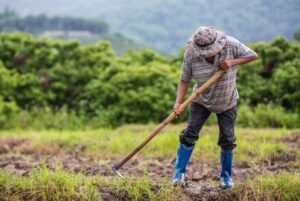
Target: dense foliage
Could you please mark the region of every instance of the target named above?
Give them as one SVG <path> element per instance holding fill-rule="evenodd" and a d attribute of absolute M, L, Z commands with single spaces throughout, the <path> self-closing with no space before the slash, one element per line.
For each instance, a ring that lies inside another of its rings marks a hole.
<path fill-rule="evenodd" d="M 30 6 L 28 6 L 28 1 L 22 1 L 0 0 L 0 8 L 7 6 L 15 10 L 23 16 L 28 15 L 37 15 L 45 13 L 50 16 L 73 16 L 98 19 L 104 19 L 110 26 L 112 30 L 120 33 L 152 48 L 163 52 L 166 54 L 177 54 L 179 48 L 181 48 L 186 40 L 196 28 L 200 25 L 214 26 L 225 31 L 229 34 L 235 36 L 244 42 L 261 41 L 269 41 L 278 35 L 282 35 L 291 40 L 295 31 L 300 28 L 300 0 L 256 0 L 249 1 L 233 0 L 187 0 L 189 1 L 175 0 L 170 1 L 162 0 L 141 1 L 139 0 L 96 0 L 87 2 L 80 0 L 65 1 L 55 0 L 30 0 Z"/>
<path fill-rule="evenodd" d="M 300 29 L 298 29 L 294 34 L 294 39 L 298 41 L 300 41 Z"/>
<path fill-rule="evenodd" d="M 34 117 L 51 121 L 48 113 L 61 114 L 54 117 L 58 123 L 63 122 L 64 115 L 70 114 L 70 121 L 80 124 L 82 120 L 72 120 L 74 116 L 89 121 L 97 121 L 98 126 L 114 126 L 126 123 L 138 123 L 157 122 L 163 119 L 171 111 L 176 92 L 182 59 L 183 51 L 176 57 L 168 58 L 158 53 L 148 49 L 144 49 L 139 52 L 129 51 L 121 57 L 116 57 L 109 43 L 105 42 L 100 42 L 93 45 L 83 46 L 77 41 L 64 42 L 59 40 L 35 39 L 29 35 L 20 33 L 0 34 L 0 127 L 9 127 L 13 125 L 10 119 L 19 119 L 23 117 L 30 119 Z M 300 96 L 300 44 L 296 42 L 290 42 L 279 36 L 270 43 L 256 43 L 251 46 L 261 55 L 259 60 L 241 67 L 238 74 L 238 86 L 240 94 L 240 104 L 249 106 L 242 106 L 243 115 L 247 120 L 241 119 L 239 124 L 247 126 L 283 126 L 292 127 L 299 126 Z M 251 116 L 253 111 L 257 110 L 256 114 Z M 277 113 L 281 117 L 276 117 Z"/>

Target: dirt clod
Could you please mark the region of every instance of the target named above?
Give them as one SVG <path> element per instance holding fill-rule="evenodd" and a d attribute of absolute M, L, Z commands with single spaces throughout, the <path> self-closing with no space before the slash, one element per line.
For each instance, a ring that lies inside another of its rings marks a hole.
<path fill-rule="evenodd" d="M 294 151 L 284 151 L 278 150 L 280 151 L 277 151 L 267 158 L 263 160 L 264 163 L 269 166 L 273 166 L 277 164 L 287 163 L 291 161 L 295 161 L 297 157 L 297 153 Z"/>

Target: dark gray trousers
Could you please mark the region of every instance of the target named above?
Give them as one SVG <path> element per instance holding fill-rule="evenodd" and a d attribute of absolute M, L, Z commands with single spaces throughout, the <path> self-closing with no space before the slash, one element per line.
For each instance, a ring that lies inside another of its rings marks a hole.
<path fill-rule="evenodd" d="M 200 103 L 193 102 L 191 105 L 189 114 L 188 123 L 187 127 L 182 131 L 179 138 L 181 143 L 188 147 L 193 146 L 199 137 L 199 133 L 202 127 L 209 116 L 211 112 L 210 112 L 204 107 Z M 218 121 L 219 129 L 219 134 L 218 145 L 225 151 L 233 150 L 236 146 L 235 141 L 236 139 L 234 133 L 234 127 L 237 115 L 237 104 L 235 106 L 221 113 L 216 113 Z"/>

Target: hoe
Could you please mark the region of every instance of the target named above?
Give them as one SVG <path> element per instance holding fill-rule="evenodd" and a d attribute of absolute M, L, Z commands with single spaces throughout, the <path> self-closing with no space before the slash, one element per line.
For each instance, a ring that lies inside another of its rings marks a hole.
<path fill-rule="evenodd" d="M 118 170 L 127 162 L 137 153 L 150 141 L 165 127 L 174 119 L 176 118 L 176 115 L 173 111 L 168 117 L 164 119 L 148 137 L 133 150 L 124 158 L 118 163 L 112 165 L 112 169 L 119 177 L 124 178 L 123 176 Z M 183 103 L 180 105 L 179 110 L 182 111 L 188 106 L 201 94 L 221 77 L 225 74 L 225 70 L 219 70 L 194 93 Z"/>

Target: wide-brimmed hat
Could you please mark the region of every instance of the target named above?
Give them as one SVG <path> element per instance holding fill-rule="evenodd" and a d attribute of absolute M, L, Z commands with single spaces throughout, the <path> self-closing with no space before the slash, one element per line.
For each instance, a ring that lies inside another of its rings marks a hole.
<path fill-rule="evenodd" d="M 221 51 L 225 45 L 227 40 L 226 41 L 226 36 L 224 32 L 217 30 L 216 29 L 212 27 L 200 26 L 192 36 L 188 39 L 187 44 L 187 50 L 195 56 L 200 56 L 205 58 L 208 57 L 215 55 Z"/>

